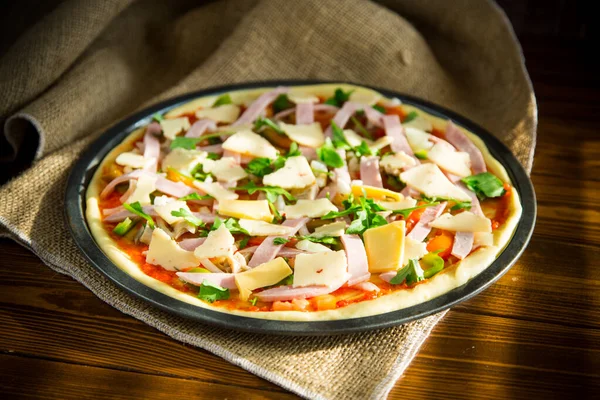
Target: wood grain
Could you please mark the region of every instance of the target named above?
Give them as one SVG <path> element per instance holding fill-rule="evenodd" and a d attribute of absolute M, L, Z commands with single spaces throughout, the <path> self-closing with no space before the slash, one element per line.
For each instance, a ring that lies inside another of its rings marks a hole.
<path fill-rule="evenodd" d="M 600 390 L 600 186 L 600 84 L 595 71 L 578 43 L 525 40 L 523 45 L 538 98 L 540 110 L 539 135 L 532 177 L 538 198 L 539 213 L 534 237 L 521 259 L 501 280 L 473 299 L 453 308 L 436 328 L 404 375 L 390 394 L 391 399 L 469 398 L 480 399 L 594 398 Z M 105 304 L 76 282 L 47 268 L 31 253 L 9 240 L 0 240 L 0 392 L 11 398 L 84 398 L 88 397 L 135 398 L 295 398 L 291 394 L 207 352 L 181 344 Z"/>

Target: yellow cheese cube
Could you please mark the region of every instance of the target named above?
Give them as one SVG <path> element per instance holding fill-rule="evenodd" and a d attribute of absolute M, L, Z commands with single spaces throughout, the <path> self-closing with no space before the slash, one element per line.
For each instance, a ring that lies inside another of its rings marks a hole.
<path fill-rule="evenodd" d="M 351 189 L 354 196 L 359 197 L 365 196 L 372 199 L 388 201 L 398 201 L 402 200 L 404 196 L 401 194 L 387 189 L 381 188 L 365 185 L 352 185 Z"/>
<path fill-rule="evenodd" d="M 273 216 L 270 210 L 267 200 L 220 200 L 218 208 L 218 213 L 222 215 L 238 218 L 257 220 L 262 220 L 270 223 L 273 219 Z"/>
<path fill-rule="evenodd" d="M 289 266 L 281 256 L 273 260 L 258 266 L 252 269 L 235 275 L 235 280 L 239 293 L 240 299 L 247 300 L 251 294 L 253 290 L 259 288 L 276 284 L 286 277 L 292 274 L 293 272 Z"/>
<path fill-rule="evenodd" d="M 369 264 L 369 271 L 372 273 L 380 273 L 399 269 L 402 265 L 404 255 L 405 239 L 405 221 L 397 221 L 392 223 L 378 227 L 366 230 L 363 235 Z"/>

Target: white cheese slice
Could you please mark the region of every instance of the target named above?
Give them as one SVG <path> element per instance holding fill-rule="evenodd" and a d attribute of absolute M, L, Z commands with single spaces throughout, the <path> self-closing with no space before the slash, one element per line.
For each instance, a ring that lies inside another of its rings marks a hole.
<path fill-rule="evenodd" d="M 169 201 L 165 204 L 157 205 L 157 197 L 155 200 L 154 209 L 159 216 L 169 224 L 172 225 L 184 219 L 182 217 L 178 217 L 171 215 L 171 211 L 178 211 L 181 209 L 191 212 L 185 201 L 175 200 Z"/>
<path fill-rule="evenodd" d="M 397 201 L 377 201 L 376 203 L 388 210 L 400 210 L 415 207 L 417 202 L 416 200 L 410 197 L 405 197 L 401 200 Z"/>
<path fill-rule="evenodd" d="M 220 122 L 229 124 L 235 122 L 238 118 L 240 114 L 240 107 L 236 105 L 232 104 L 224 104 L 226 105 L 216 106 L 218 107 L 202 109 L 195 112 L 196 116 L 199 119 L 205 118 L 210 119 L 218 123 Z"/>
<path fill-rule="evenodd" d="M 162 161 L 162 170 L 165 171 L 169 168 L 175 169 L 175 170 L 189 174 L 197 165 L 197 164 L 202 162 L 206 159 L 207 153 L 199 150 L 179 148 L 175 148 L 165 156 L 165 157 Z"/>
<path fill-rule="evenodd" d="M 492 232 L 490 219 L 475 214 L 469 211 L 465 211 L 456 215 L 452 215 L 448 213 L 442 215 L 430 223 L 430 226 L 436 228 L 450 231 L 477 232 Z"/>
<path fill-rule="evenodd" d="M 429 139 L 431 135 L 420 129 L 415 128 L 404 125 L 404 131 L 410 146 L 413 151 L 416 152 L 423 150 L 429 150 L 434 145 Z"/>
<path fill-rule="evenodd" d="M 408 236 L 406 236 L 404 240 L 405 241 L 404 246 L 405 246 L 404 251 L 402 266 L 408 264 L 409 260 L 414 258 L 418 260 L 428 253 L 427 248 L 427 244 L 426 243 L 415 240 Z"/>
<path fill-rule="evenodd" d="M 452 184 L 439 168 L 438 166 L 432 163 L 423 163 L 400 174 L 400 179 L 409 186 L 429 197 L 436 197 L 448 199 L 454 199 L 462 201 L 470 201 L 471 199 L 469 195 L 456 186 Z"/>
<path fill-rule="evenodd" d="M 325 140 L 321 124 L 317 122 L 309 124 L 293 125 L 280 122 L 280 127 L 291 140 L 296 142 L 300 145 L 315 148 L 322 146 L 324 144 Z"/>
<path fill-rule="evenodd" d="M 190 125 L 188 117 L 179 117 L 181 118 L 168 119 L 164 119 L 160 121 L 161 128 L 165 137 L 172 140 L 180 133 L 189 129 Z"/>
<path fill-rule="evenodd" d="M 373 141 L 370 140 L 361 136 L 353 130 L 351 129 L 344 129 L 343 132 L 345 137 L 347 141 L 352 147 L 356 147 L 359 146 L 364 140 L 367 144 L 368 145 L 372 145 Z"/>
<path fill-rule="evenodd" d="M 332 250 L 325 246 L 321 244 L 312 242 L 308 240 L 305 239 L 298 242 L 295 247 L 300 250 L 306 251 L 307 252 L 314 253 L 331 252 Z"/>
<path fill-rule="evenodd" d="M 131 195 L 126 199 L 127 203 L 132 203 L 139 202 L 141 206 L 151 204 L 150 194 L 156 190 L 156 186 L 155 185 L 157 178 L 156 176 L 148 175 L 143 175 L 138 178 L 135 189 Z"/>
<path fill-rule="evenodd" d="M 292 102 L 296 104 L 307 103 L 318 103 L 320 99 L 316 96 L 311 94 L 308 94 L 304 92 L 292 90 L 288 94 L 288 99 Z"/>
<path fill-rule="evenodd" d="M 267 200 L 223 200 L 219 202 L 218 209 L 219 214 L 231 217 L 258 220 L 268 222 L 272 221 L 273 217 Z"/>
<path fill-rule="evenodd" d="M 423 117 L 419 116 L 417 116 L 417 117 L 403 124 L 404 128 L 409 128 L 407 127 L 418 129 L 424 131 L 431 132 L 433 129 L 432 123 L 427 119 Z"/>
<path fill-rule="evenodd" d="M 338 209 L 328 198 L 321 198 L 323 199 L 309 200 L 298 200 L 295 205 L 287 205 L 284 209 L 284 213 L 288 219 L 293 219 L 303 217 L 317 218 L 321 217 L 331 211 L 338 211 Z"/>
<path fill-rule="evenodd" d="M 194 180 L 193 185 L 205 193 L 208 194 L 216 199 L 220 202 L 224 200 L 233 200 L 238 199 L 239 195 L 232 191 L 224 188 L 220 183 L 212 182 L 205 182 Z"/>
<path fill-rule="evenodd" d="M 194 250 L 194 255 L 199 259 L 232 256 L 236 246 L 234 245 L 235 239 L 223 223 L 219 228 L 214 231 L 209 232 L 208 236 L 204 242 Z"/>
<path fill-rule="evenodd" d="M 475 232 L 474 235 L 474 240 L 473 247 L 480 247 L 493 246 L 494 244 L 494 237 L 493 233 L 489 232 Z"/>
<path fill-rule="evenodd" d="M 370 150 L 374 152 L 382 149 L 385 147 L 390 145 L 394 140 L 394 138 L 390 136 L 383 136 L 372 143 L 374 144 L 369 145 Z"/>
<path fill-rule="evenodd" d="M 223 149 L 246 155 L 257 157 L 266 157 L 271 159 L 275 159 L 278 153 L 277 149 L 267 140 L 259 135 L 249 130 L 242 130 L 229 137 L 222 145 Z"/>
<path fill-rule="evenodd" d="M 247 300 L 252 293 L 252 290 L 262 287 L 274 285 L 286 277 L 292 274 L 293 272 L 285 260 L 281 257 L 278 257 L 270 261 L 259 265 L 247 271 L 235 274 L 235 282 L 239 292 L 240 300 Z"/>
<path fill-rule="evenodd" d="M 380 166 L 389 174 L 396 175 L 396 176 L 400 174 L 405 167 L 411 167 L 416 165 L 416 160 L 412 157 L 408 155 L 403 151 L 399 151 L 399 152 L 392 154 L 385 155 L 380 161 Z"/>
<path fill-rule="evenodd" d="M 203 163 L 203 171 L 214 175 L 218 181 L 227 182 L 237 181 L 246 178 L 248 175 L 245 170 L 241 167 L 233 157 L 224 157 L 218 160 L 214 160 L 206 159 Z"/>
<path fill-rule="evenodd" d="M 375 91 L 364 88 L 360 88 L 362 89 L 357 89 L 352 92 L 349 97 L 350 101 L 359 103 L 367 105 L 373 105 L 377 103 L 381 99 L 381 95 Z"/>
<path fill-rule="evenodd" d="M 115 160 L 118 165 L 127 166 L 134 168 L 144 168 L 148 162 L 144 156 L 140 154 L 138 154 L 131 152 L 124 152 L 119 154 Z"/>
<path fill-rule="evenodd" d="M 317 187 L 321 188 L 327 185 L 328 177 L 328 169 L 326 165 L 319 161 L 315 160 L 311 160 L 310 165 L 316 179 Z"/>
<path fill-rule="evenodd" d="M 146 262 L 150 264 L 162 266 L 164 269 L 172 271 L 196 266 L 200 263 L 193 252 L 184 250 L 165 232 L 159 228 L 155 228 L 152 233 L 152 236 L 146 258 Z"/>
<path fill-rule="evenodd" d="M 279 235 L 287 237 L 293 234 L 293 228 L 282 225 L 274 224 L 270 223 L 260 220 L 244 219 L 240 219 L 239 222 L 240 227 L 246 230 L 250 235 L 255 236 L 272 236 Z"/>
<path fill-rule="evenodd" d="M 300 254 L 296 256 L 294 269 L 293 286 L 298 287 L 310 286 L 312 285 L 333 287 L 348 279 L 347 266 L 347 260 L 344 250 L 334 251 L 310 254 Z"/>
<path fill-rule="evenodd" d="M 325 237 L 339 237 L 343 235 L 345 231 L 346 227 L 346 223 L 342 221 L 337 221 L 339 222 L 335 222 L 317 227 L 313 233 L 310 236 L 318 238 Z"/>
<path fill-rule="evenodd" d="M 445 143 L 437 143 L 427 152 L 427 158 L 444 170 L 458 176 L 463 177 L 471 175 L 471 163 L 469 154 L 465 152 L 460 152 L 456 151 Z"/>
<path fill-rule="evenodd" d="M 308 162 L 304 156 L 297 156 L 293 157 L 287 158 L 283 167 L 276 171 L 263 177 L 263 184 L 267 186 L 278 186 L 285 189 L 301 189 L 316 183 L 316 179 Z"/>

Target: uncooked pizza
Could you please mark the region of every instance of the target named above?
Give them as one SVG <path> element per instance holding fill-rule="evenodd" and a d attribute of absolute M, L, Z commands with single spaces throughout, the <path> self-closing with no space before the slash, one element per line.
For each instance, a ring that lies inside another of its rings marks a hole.
<path fill-rule="evenodd" d="M 167 295 L 203 308 L 257 318 L 303 321 L 345 319 L 385 313 L 427 301 L 466 283 L 490 265 L 510 240 L 522 212 L 518 196 L 503 166 L 493 158 L 480 138 L 459 125 L 366 88 L 345 83 L 241 90 L 202 97 L 154 116 L 151 122 L 135 131 L 107 155 L 97 169 L 87 191 L 87 220 L 97 244 L 117 266 L 139 281 Z"/>

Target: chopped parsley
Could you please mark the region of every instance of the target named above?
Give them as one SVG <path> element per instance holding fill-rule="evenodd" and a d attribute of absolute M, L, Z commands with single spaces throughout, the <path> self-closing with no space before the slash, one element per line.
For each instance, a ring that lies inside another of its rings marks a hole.
<path fill-rule="evenodd" d="M 367 138 L 372 140 L 374 139 L 373 136 L 364 126 L 356 117 L 353 116 L 352 115 L 351 120 L 355 125 L 355 126 L 358 130 L 361 133 Z"/>
<path fill-rule="evenodd" d="M 488 198 L 502 197 L 506 192 L 506 191 L 501 180 L 489 172 L 484 172 L 482 173 L 463 178 L 461 181 L 471 190 L 476 193 L 477 197 L 481 200 Z"/>
<path fill-rule="evenodd" d="M 273 203 L 277 200 L 277 196 L 281 195 L 285 197 L 287 200 L 292 201 L 297 200 L 288 191 L 280 187 L 276 186 L 258 186 L 252 182 L 250 182 L 245 185 L 236 187 L 231 189 L 238 191 L 245 191 L 251 195 L 258 191 L 263 191 L 266 197 L 269 202 Z"/>
<path fill-rule="evenodd" d="M 238 250 L 239 248 L 240 250 L 246 248 L 248 244 L 250 238 L 247 236 L 240 241 L 240 242 L 238 246 Z"/>
<path fill-rule="evenodd" d="M 264 127 L 268 127 L 277 133 L 281 135 L 285 135 L 285 133 L 279 126 L 279 125 L 270 119 L 265 117 L 258 117 L 254 123 L 254 128 L 255 130 L 259 130 Z"/>
<path fill-rule="evenodd" d="M 194 200 L 198 200 L 198 201 L 210 199 L 213 197 L 209 195 L 200 195 L 199 193 L 195 192 L 192 193 L 183 197 L 181 197 L 177 200 L 183 201 Z"/>
<path fill-rule="evenodd" d="M 277 245 L 283 245 L 289 242 L 289 240 L 282 237 L 277 237 L 273 239 L 273 243 Z"/>
<path fill-rule="evenodd" d="M 348 101 L 350 96 L 354 90 L 351 90 L 347 92 L 344 92 L 341 88 L 337 88 L 335 91 L 333 96 L 325 100 L 325 104 L 333 105 L 339 107 L 340 107 L 347 101 Z"/>
<path fill-rule="evenodd" d="M 229 289 L 218 286 L 211 283 L 205 279 L 200 286 L 198 297 L 200 299 L 212 303 L 218 300 L 226 300 L 230 298 L 230 293 Z"/>
<path fill-rule="evenodd" d="M 390 283 L 395 285 L 402 284 L 405 280 L 407 285 L 409 285 L 424 280 L 424 272 L 419 263 L 417 259 L 410 259 L 407 265 L 400 269 L 395 277 L 391 279 Z"/>
<path fill-rule="evenodd" d="M 418 206 L 413 207 L 404 209 L 394 210 L 391 212 L 394 214 L 398 214 L 402 215 L 404 219 L 407 219 L 412 212 L 418 209 L 426 208 L 431 206 L 441 204 L 438 202 L 430 202 L 432 203 L 425 204 Z"/>
<path fill-rule="evenodd" d="M 217 160 L 221 158 L 221 156 L 219 154 L 211 152 L 210 151 L 207 155 L 207 159 L 213 160 Z"/>
<path fill-rule="evenodd" d="M 215 107 L 228 104 L 233 104 L 230 94 L 223 94 L 217 98 L 212 107 Z"/>
<path fill-rule="evenodd" d="M 178 211 L 174 210 L 175 211 L 171 211 L 171 215 L 176 217 L 180 217 L 182 218 L 188 223 L 194 226 L 195 227 L 200 227 L 205 225 L 205 223 L 199 218 L 194 215 L 189 211 L 181 207 Z"/>
<path fill-rule="evenodd" d="M 242 234 L 250 236 L 250 233 L 244 229 L 240 227 L 238 220 L 233 218 L 229 218 L 224 221 L 219 218 L 220 217 L 215 217 L 215 220 L 213 224 L 210 229 L 212 231 L 217 230 L 222 224 L 233 234 Z"/>
<path fill-rule="evenodd" d="M 423 160 L 426 159 L 427 159 L 427 151 L 423 149 L 422 149 L 415 152 L 414 153 L 415 157 L 416 157 Z"/>
<path fill-rule="evenodd" d="M 285 94 L 280 94 L 275 100 L 272 104 L 273 109 L 273 113 L 276 114 L 286 109 L 290 108 L 294 106 L 290 101 L 287 95 Z"/>
<path fill-rule="evenodd" d="M 418 117 L 418 113 L 415 111 L 411 111 L 411 112 L 407 114 L 403 122 L 404 123 L 410 122 L 411 121 Z"/>
<path fill-rule="evenodd" d="M 462 209 L 469 210 L 471 209 L 473 203 L 469 202 L 456 201 L 454 206 L 453 206 L 449 209 L 452 211 L 457 211 Z"/>
<path fill-rule="evenodd" d="M 144 212 L 142 207 L 140 203 L 136 202 L 134 203 L 126 204 L 128 203 L 123 204 L 123 207 L 128 211 L 133 213 L 146 220 L 149 227 L 154 229 L 155 226 L 152 217 Z"/>
<path fill-rule="evenodd" d="M 373 105 L 372 108 L 382 113 L 383 114 L 387 113 L 386 112 L 386 111 L 385 107 L 384 107 L 380 105 Z"/>
<path fill-rule="evenodd" d="M 329 167 L 336 168 L 342 167 L 345 162 L 342 158 L 337 152 L 330 139 L 328 138 L 323 146 L 319 147 L 316 151 L 319 158 L 323 163 Z"/>
<path fill-rule="evenodd" d="M 308 235 L 304 236 L 301 236 L 297 239 L 302 240 L 307 240 L 312 242 L 317 243 L 332 245 L 337 245 L 338 243 L 338 238 L 329 236 L 319 237 L 315 237 Z"/>

